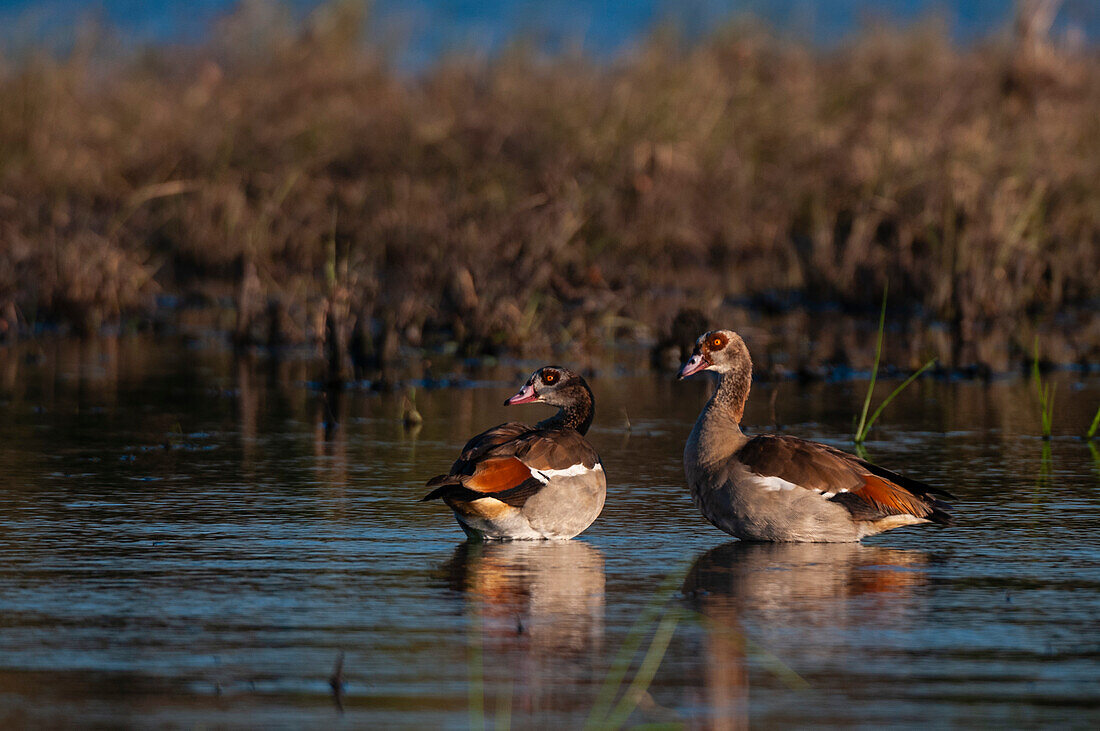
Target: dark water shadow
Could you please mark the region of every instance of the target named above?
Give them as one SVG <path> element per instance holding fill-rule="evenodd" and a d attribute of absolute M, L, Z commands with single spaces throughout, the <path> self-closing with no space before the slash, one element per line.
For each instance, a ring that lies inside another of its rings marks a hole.
<path fill-rule="evenodd" d="M 847 630 L 889 615 L 896 619 L 910 610 L 913 590 L 926 582 L 927 555 L 921 552 L 852 544 L 765 544 L 734 541 L 702 553 L 693 564 L 682 586 L 686 604 L 698 614 L 704 635 L 699 652 L 699 694 L 687 704 L 696 706 L 704 717 L 698 720 L 708 728 L 737 729 L 749 727 L 750 695 L 750 665 L 767 669 L 771 685 L 777 680 L 794 692 L 815 686 L 815 679 L 803 677 L 754 636 L 754 628 L 772 628 L 783 632 L 802 657 L 834 652 L 839 638 Z M 855 601 L 877 595 L 888 599 L 881 602 Z"/>
<path fill-rule="evenodd" d="M 463 594 L 468 625 L 468 658 L 471 725 L 480 725 L 486 715 L 495 715 L 497 725 L 522 724 L 525 717 L 545 718 L 582 709 L 591 703 L 590 679 L 603 647 L 605 600 L 604 558 L 601 552 L 583 541 L 547 542 L 462 543 L 443 567 L 449 587 Z"/>

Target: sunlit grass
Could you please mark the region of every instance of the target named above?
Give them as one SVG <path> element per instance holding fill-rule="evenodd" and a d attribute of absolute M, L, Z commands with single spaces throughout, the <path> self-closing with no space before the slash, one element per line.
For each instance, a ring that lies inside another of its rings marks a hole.
<path fill-rule="evenodd" d="M 1099 406 L 1089 427 L 1086 432 L 1085 438 L 1090 441 L 1095 438 L 1100 428 L 1100 408 Z"/>
<path fill-rule="evenodd" d="M 663 659 L 681 616 L 681 610 L 674 608 L 666 611 L 660 620 L 655 630 L 649 646 L 639 665 L 630 684 L 611 713 L 598 723 L 597 727 L 615 729 L 623 726 L 646 693 Z"/>
<path fill-rule="evenodd" d="M 1041 374 L 1040 363 L 1040 353 L 1038 336 L 1035 337 L 1031 373 L 1031 378 L 1038 400 L 1040 412 L 1040 425 L 1042 438 L 1050 441 L 1052 434 L 1055 390 L 1056 384 L 1051 381 L 1044 382 Z"/>
<path fill-rule="evenodd" d="M 631 627 L 612 660 L 585 724 L 586 729 L 615 728 L 623 724 L 646 691 L 664 655 L 679 618 L 678 609 L 669 607 L 669 603 L 682 579 L 682 571 L 671 571 Z M 616 705 L 615 701 L 646 635 L 653 629 L 654 625 L 658 626 L 648 648 L 626 691 Z"/>
<path fill-rule="evenodd" d="M 936 359 L 931 359 L 906 379 L 890 393 L 868 418 L 868 412 L 872 398 L 881 356 L 884 334 L 888 287 L 884 289 L 879 321 L 875 356 L 870 380 L 859 420 L 856 426 L 853 439 L 857 447 L 862 447 L 871 428 L 883 411 L 895 398 L 899 394 L 934 364 Z"/>
<path fill-rule="evenodd" d="M 1053 462 L 1051 444 L 1049 441 L 1044 441 L 1041 448 L 1039 469 L 1036 481 L 1037 488 L 1044 490 L 1052 486 L 1053 476 Z"/>

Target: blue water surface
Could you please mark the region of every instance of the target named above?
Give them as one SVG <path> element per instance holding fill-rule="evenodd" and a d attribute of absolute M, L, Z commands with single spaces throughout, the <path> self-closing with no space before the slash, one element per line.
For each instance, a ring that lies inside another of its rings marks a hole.
<path fill-rule="evenodd" d="M 309 386 L 316 365 L 304 360 L 135 337 L 42 342 L 0 353 L 0 728 L 555 728 L 659 726 L 666 728 L 1100 728 L 1100 491 L 1100 451 L 1080 438 L 1100 402 L 1100 379 L 1069 372 L 1055 373 L 1059 407 L 1052 441 L 1037 438 L 1031 385 L 1023 378 L 982 383 L 923 380 L 902 393 L 883 414 L 867 445 L 872 460 L 953 492 L 955 526 L 899 528 L 858 544 L 753 544 L 737 542 L 702 520 L 684 481 L 681 450 L 710 385 L 649 372 L 624 377 L 603 366 L 590 379 L 598 410 L 589 438 L 606 468 L 609 495 L 601 517 L 575 541 L 468 545 L 446 505 L 420 502 L 426 479 L 448 468 L 470 434 L 507 419 L 535 420 L 549 414 L 547 406 L 502 407 L 530 371 L 513 363 L 471 374 L 477 386 L 416 389 L 422 425 L 402 424 L 402 395 L 355 388 L 323 394 Z M 866 383 L 791 383 L 758 383 L 750 397 L 744 423 L 757 433 L 776 430 L 850 449 L 850 429 Z M 401 364 L 406 376 L 420 367 L 411 356 Z"/>

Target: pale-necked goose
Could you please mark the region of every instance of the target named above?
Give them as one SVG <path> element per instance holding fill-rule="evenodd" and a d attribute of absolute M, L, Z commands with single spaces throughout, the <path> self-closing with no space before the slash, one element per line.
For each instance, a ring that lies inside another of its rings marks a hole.
<path fill-rule="evenodd" d="M 679 372 L 680 380 L 705 369 L 719 373 L 719 385 L 702 411 L 688 439 L 684 454 L 685 473 L 695 502 L 707 520 L 724 531 L 744 540 L 810 542 L 852 542 L 899 526 L 923 523 L 950 524 L 949 506 L 934 496 L 952 497 L 949 493 L 897 474 L 826 445 L 783 435 L 746 436 L 739 428 L 751 382 L 752 366 L 747 347 L 740 336 L 726 329 L 708 332 L 697 340 L 692 355 Z"/>
<path fill-rule="evenodd" d="M 512 422 L 494 427 L 470 439 L 448 474 L 435 477 L 426 484 L 433 489 L 423 500 L 443 498 L 470 539 L 570 539 L 585 530 L 599 515 L 605 502 L 606 478 L 597 453 L 584 437 L 594 417 L 594 396 L 583 378 L 569 370 L 551 365 L 537 370 L 517 394 L 508 399 L 504 404 L 544 403 L 560 407 L 557 414 L 533 426 Z"/>

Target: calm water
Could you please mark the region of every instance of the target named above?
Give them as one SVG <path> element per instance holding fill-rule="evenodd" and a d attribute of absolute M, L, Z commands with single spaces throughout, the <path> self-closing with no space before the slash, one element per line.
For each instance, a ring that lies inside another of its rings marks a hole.
<path fill-rule="evenodd" d="M 530 368 L 501 368 L 459 387 L 417 390 L 422 429 L 404 429 L 400 397 L 355 391 L 328 401 L 309 387 L 305 363 L 237 360 L 227 351 L 129 341 L 44 344 L 0 357 L 0 725 L 331 726 L 578 726 L 587 720 L 706 727 L 784 724 L 827 726 L 1009 725 L 1096 728 L 1100 720 L 1100 459 L 1078 438 L 1100 402 L 1100 379 L 1058 374 L 1058 435 L 1044 452 L 1027 383 L 922 383 L 891 405 L 869 448 L 874 459 L 956 492 L 958 527 L 899 529 L 857 546 L 739 545 L 697 516 L 683 482 L 679 453 L 708 385 L 646 375 L 615 378 L 612 366 L 592 381 L 599 410 L 591 438 L 605 462 L 610 490 L 605 514 L 579 540 L 559 544 L 466 545 L 448 510 L 417 502 L 424 480 L 447 467 L 465 438 L 508 417 L 541 418 L 545 407 L 500 407 Z M 845 446 L 863 384 L 783 384 L 758 386 L 745 422 Z M 343 692 L 335 697 L 329 682 L 341 656 Z"/>

